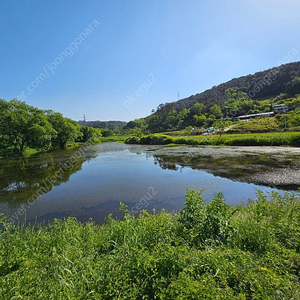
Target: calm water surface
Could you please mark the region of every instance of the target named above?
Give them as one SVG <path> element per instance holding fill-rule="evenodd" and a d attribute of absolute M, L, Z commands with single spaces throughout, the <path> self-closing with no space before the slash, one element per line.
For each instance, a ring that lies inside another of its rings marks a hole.
<path fill-rule="evenodd" d="M 299 163 L 300 149 L 261 148 L 223 147 L 191 147 L 187 146 L 175 147 L 128 145 L 117 143 L 105 143 L 92 146 L 80 158 L 76 149 L 55 151 L 50 153 L 36 155 L 29 158 L 5 159 L 0 160 L 0 212 L 4 213 L 10 217 L 10 221 L 15 222 L 25 219 L 30 222 L 39 221 L 48 221 L 58 218 L 73 216 L 82 221 L 86 221 L 91 218 L 97 222 L 102 222 L 105 216 L 112 212 L 115 216 L 121 216 L 119 210 L 119 201 L 127 204 L 131 212 L 135 213 L 142 208 L 148 211 L 166 209 L 170 211 L 182 209 L 185 198 L 186 188 L 199 190 L 204 188 L 204 196 L 206 200 L 213 197 L 214 193 L 222 191 L 228 204 L 238 204 L 246 201 L 250 198 L 255 198 L 255 192 L 257 188 L 267 192 L 271 191 L 296 190 L 299 186 Z"/>

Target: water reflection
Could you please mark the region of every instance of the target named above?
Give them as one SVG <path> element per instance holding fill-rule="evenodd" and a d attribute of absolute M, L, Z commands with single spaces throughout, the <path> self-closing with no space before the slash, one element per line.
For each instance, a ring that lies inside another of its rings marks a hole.
<path fill-rule="evenodd" d="M 175 165 L 179 162 L 176 160 L 176 162 L 168 161 L 168 159 L 162 157 L 156 156 L 154 154 L 154 163 L 155 165 L 159 165 L 162 169 L 167 170 L 173 170 L 177 171 L 179 169 L 177 165 Z"/>
<path fill-rule="evenodd" d="M 25 219 L 30 222 L 51 220 L 56 217 L 60 218 L 73 216 L 82 221 L 92 218 L 97 222 L 102 222 L 105 216 L 112 212 L 114 216 L 119 216 L 119 201 L 127 204 L 130 210 L 146 209 L 150 212 L 154 209 L 159 210 L 163 208 L 171 211 L 181 209 L 185 200 L 186 188 L 199 190 L 205 189 L 204 200 L 211 199 L 215 192 L 223 191 L 228 204 L 238 204 L 255 197 L 255 189 L 259 188 L 267 192 L 274 190 L 262 186 L 279 187 L 288 190 L 294 190 L 298 188 L 300 179 L 299 175 L 300 165 L 300 149 L 234 147 L 198 147 L 180 146 L 182 147 L 128 145 L 116 143 L 107 143 L 92 146 L 82 155 L 76 156 L 76 149 L 66 150 L 37 155 L 27 158 L 0 160 L 0 211 L 11 217 L 16 222 Z M 155 195 L 143 206 L 145 196 L 151 187 L 155 190 Z"/>
<path fill-rule="evenodd" d="M 200 170 L 208 172 L 214 175 L 236 181 L 268 186 L 285 190 L 298 190 L 300 183 L 300 179 L 299 174 L 300 170 L 299 155 L 299 149 L 285 149 L 286 153 L 281 153 L 282 149 L 266 148 L 257 148 L 253 149 L 237 147 L 218 147 L 181 147 L 171 148 L 165 147 L 163 148 L 152 147 L 145 149 L 146 157 L 154 156 L 154 164 L 159 166 L 164 170 L 182 171 L 184 167 L 188 167 L 194 170 Z M 131 149 L 131 151 L 140 154 L 143 149 Z"/>
<path fill-rule="evenodd" d="M 49 153 L 35 155 L 28 158 L 13 158 L 4 160 L 0 160 L 0 202 L 5 202 L 12 208 L 29 201 L 29 198 L 33 202 L 38 197 L 51 191 L 56 186 L 68 181 L 71 175 L 79 171 L 84 161 L 89 160 L 96 157 L 96 153 L 88 152 L 84 155 L 79 155 L 76 149 L 66 150 L 60 150 Z"/>
<path fill-rule="evenodd" d="M 162 169 L 176 170 L 188 167 L 194 170 L 203 170 L 217 176 L 229 179 L 235 181 L 251 183 L 268 186 L 285 190 L 298 190 L 300 185 L 299 178 L 299 166 L 291 165 L 290 162 L 282 162 L 272 158 L 265 159 L 255 155 L 251 156 L 237 157 L 231 157 L 216 159 L 208 156 L 182 157 L 176 157 L 160 155 L 154 155 L 155 163 L 159 165 Z"/>

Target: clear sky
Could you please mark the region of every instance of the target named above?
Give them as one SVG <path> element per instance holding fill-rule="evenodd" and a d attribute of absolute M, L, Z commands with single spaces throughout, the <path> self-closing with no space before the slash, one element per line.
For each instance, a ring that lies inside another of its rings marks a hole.
<path fill-rule="evenodd" d="M 300 0 L 116 0 L 0 0 L 0 31 L 1 35 L 0 58 L 1 75 L 0 86 L 0 98 L 7 100 L 18 98 L 33 106 L 45 109 L 51 109 L 75 120 L 81 120 L 85 114 L 87 120 L 130 120 L 146 116 L 161 103 L 176 101 L 178 97 L 183 98 L 203 91 L 230 79 L 268 69 L 285 62 L 300 61 Z"/>

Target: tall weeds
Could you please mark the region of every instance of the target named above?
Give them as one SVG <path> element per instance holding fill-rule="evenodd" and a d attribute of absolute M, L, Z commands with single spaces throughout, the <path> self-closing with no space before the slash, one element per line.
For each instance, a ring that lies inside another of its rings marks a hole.
<path fill-rule="evenodd" d="M 46 226 L 37 225 L 29 226 L 13 226 L 7 223 L 5 216 L 1 215 L 0 248 L 0 299 L 293 299 L 300 299 L 299 283 L 300 277 L 300 200 L 298 194 L 287 193 L 283 195 L 272 193 L 269 197 L 263 193 L 258 191 L 256 200 L 250 201 L 248 205 L 232 207 L 227 205 L 222 194 L 216 194 L 214 198 L 206 204 L 203 198 L 203 192 L 187 191 L 185 207 L 180 213 L 172 213 L 163 212 L 150 214 L 143 210 L 136 218 L 129 214 L 125 205 L 120 206 L 125 215 L 121 220 L 113 219 L 110 214 L 103 225 L 96 225 L 92 222 L 81 223 L 72 218 L 63 221 L 57 220 Z"/>

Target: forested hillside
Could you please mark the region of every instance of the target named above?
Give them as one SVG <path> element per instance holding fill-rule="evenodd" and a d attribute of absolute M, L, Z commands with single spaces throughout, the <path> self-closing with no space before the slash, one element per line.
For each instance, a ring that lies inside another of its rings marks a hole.
<path fill-rule="evenodd" d="M 159 105 L 153 114 L 143 119 L 132 121 L 127 124 L 127 128 L 141 128 L 150 132 L 159 132 L 169 130 L 183 129 L 188 126 L 208 127 L 217 119 L 228 117 L 235 117 L 240 115 L 261 112 L 267 112 L 272 110 L 274 105 L 281 104 L 289 104 L 292 110 L 299 108 L 300 80 L 300 62 L 297 62 L 284 65 L 261 72 L 233 79 L 203 92 L 175 102 L 162 104 Z"/>
<path fill-rule="evenodd" d="M 227 99 L 226 90 L 232 88 L 237 88 L 246 93 L 249 98 L 253 100 L 260 100 L 274 97 L 282 93 L 291 96 L 295 96 L 295 94 L 300 93 L 300 62 L 297 62 L 284 65 L 250 75 L 235 78 L 227 82 L 211 88 L 202 93 L 194 95 L 184 99 L 179 100 L 175 105 L 176 109 L 189 108 L 197 102 L 200 102 L 208 106 L 215 104 L 222 105 Z"/>
<path fill-rule="evenodd" d="M 84 121 L 82 120 L 78 122 L 80 125 L 90 127 L 104 129 L 113 130 L 117 130 L 123 128 L 127 123 L 128 122 L 120 121 Z"/>

